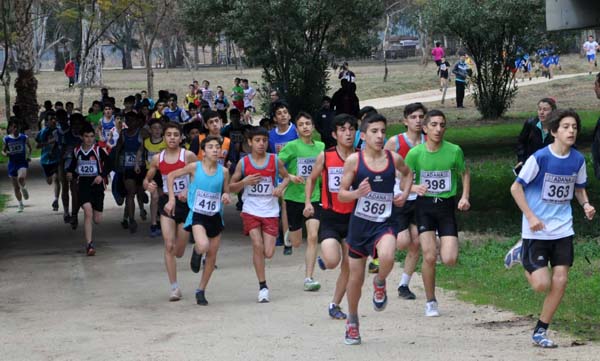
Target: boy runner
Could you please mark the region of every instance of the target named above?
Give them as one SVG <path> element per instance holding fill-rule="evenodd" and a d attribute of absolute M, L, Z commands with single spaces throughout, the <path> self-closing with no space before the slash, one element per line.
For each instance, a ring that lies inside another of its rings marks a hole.
<path fill-rule="evenodd" d="M 365 268 L 368 255 L 380 258 L 379 273 L 373 277 L 373 303 L 375 311 L 383 311 L 387 304 L 385 280 L 393 268 L 396 248 L 396 242 L 393 228 L 388 221 L 391 215 L 393 203 L 401 207 L 409 195 L 412 182 L 412 173 L 398 154 L 383 149 L 387 121 L 384 116 L 375 114 L 365 117 L 361 125 L 361 137 L 366 145 L 364 150 L 349 156 L 345 161 L 338 199 L 342 202 L 357 201 L 350 219 L 347 241 L 349 249 L 349 278 L 347 286 L 347 297 L 349 310 L 344 341 L 348 346 L 362 343 L 359 331 L 358 306 L 365 275 Z M 396 169 L 402 174 L 402 194 L 394 199 L 394 182 Z"/>
<path fill-rule="evenodd" d="M 587 179 L 585 157 L 573 148 L 581 123 L 579 116 L 573 109 L 554 111 L 549 118 L 551 132 L 554 137 L 554 143 L 538 151 L 528 158 L 510 190 L 517 205 L 523 213 L 522 223 L 523 253 L 522 261 L 526 272 L 526 277 L 532 288 L 538 292 L 547 292 L 540 315 L 531 338 L 535 345 L 545 348 L 553 348 L 558 346 L 546 336 L 548 328 L 565 292 L 569 270 L 573 263 L 573 234 L 571 201 L 574 194 L 589 221 L 595 216 L 595 208 L 590 204 L 585 188 Z M 547 263 L 552 266 L 550 271 Z"/>
<path fill-rule="evenodd" d="M 234 80 L 234 85 L 232 89 L 232 92 L 231 97 L 233 106 L 237 108 L 242 115 L 244 112 L 244 90 L 242 86 L 240 85 L 241 79 L 236 77 Z"/>
<path fill-rule="evenodd" d="M 201 254 L 206 254 L 206 259 L 200 283 L 195 295 L 198 305 L 208 305 L 205 295 L 205 289 L 215 268 L 216 258 L 220 243 L 221 235 L 224 226 L 223 219 L 223 205 L 230 204 L 229 185 L 229 171 L 218 163 L 221 141 L 219 137 L 209 135 L 200 144 L 201 148 L 204 153 L 204 160 L 188 164 L 184 167 L 173 171 L 167 177 L 167 184 L 169 201 L 164 207 L 165 213 L 174 215 L 176 211 L 176 201 L 174 189 L 174 183 L 182 177 L 191 177 L 188 189 L 187 204 L 190 210 L 185 221 L 185 228 L 193 232 L 195 244 L 191 260 L 191 268 L 194 273 L 198 273 L 200 269 Z"/>
<path fill-rule="evenodd" d="M 435 271 L 437 256 L 436 231 L 441 243 L 440 253 L 442 261 L 445 265 L 452 266 L 456 264 L 458 253 L 458 233 L 454 210 L 459 174 L 462 179 L 463 193 L 457 205 L 458 210 L 465 211 L 470 208 L 469 198 L 470 190 L 470 175 L 465 163 L 463 153 L 460 147 L 442 139 L 446 129 L 446 119 L 444 113 L 438 110 L 431 110 L 425 116 L 423 123 L 423 129 L 427 136 L 426 142 L 416 146 L 409 151 L 405 159 L 406 164 L 412 169 L 415 175 L 415 185 L 426 186 L 426 193 L 418 196 L 415 202 L 416 212 L 416 219 L 423 256 L 422 269 L 422 275 L 427 301 L 425 311 L 425 317 L 439 317 L 438 305 L 435 296 Z"/>
<path fill-rule="evenodd" d="M 163 132 L 163 127 L 160 119 L 151 119 L 149 125 L 149 136 L 144 140 L 143 145 L 145 157 L 146 169 L 149 169 L 153 156 L 158 154 L 167 147 L 162 134 Z M 150 193 L 150 215 L 151 220 L 150 233 L 151 237 L 155 237 L 160 235 L 160 227 L 158 221 L 158 209 L 159 189 L 156 190 Z"/>
<path fill-rule="evenodd" d="M 417 298 L 409 288 L 409 284 L 419 259 L 419 238 L 416 225 L 415 212 L 415 201 L 418 195 L 413 188 L 413 192 L 408 196 L 406 204 L 402 207 L 394 207 L 392 213 L 392 221 L 397 227 L 397 248 L 401 250 L 408 250 L 407 254 L 404 261 L 404 268 L 398 288 L 399 297 L 410 300 Z M 407 128 L 406 132 L 402 133 L 390 138 L 386 143 L 384 148 L 396 152 L 404 159 L 410 150 L 415 146 L 424 143 L 426 138 L 422 132 L 422 122 L 427 112 L 426 107 L 420 103 L 413 103 L 407 105 L 404 109 L 404 123 Z M 422 186 L 412 186 L 415 188 L 422 188 Z"/>
<path fill-rule="evenodd" d="M 23 212 L 24 208 L 23 200 L 29 199 L 29 195 L 25 185 L 26 181 L 29 159 L 31 152 L 31 147 L 28 141 L 27 135 L 19 132 L 19 128 L 16 121 L 12 121 L 8 124 L 7 131 L 8 135 L 4 136 L 4 146 L 1 154 L 9 157 L 8 168 L 8 174 L 11 179 L 15 196 L 18 202 L 18 213 Z"/>
<path fill-rule="evenodd" d="M 67 181 L 66 170 L 70 166 L 73 161 L 74 149 L 81 144 L 81 138 L 80 133 L 82 127 L 85 123 L 83 116 L 79 113 L 72 114 L 71 118 L 67 120 L 67 115 L 64 109 L 56 112 L 58 122 L 59 122 L 59 129 L 62 140 L 62 150 L 59 165 L 59 177 L 61 182 L 62 192 L 61 198 L 63 206 L 63 217 L 64 223 L 69 223 L 74 231 L 78 225 L 78 219 L 79 203 L 77 197 L 77 184 L 76 180 Z M 69 193 L 71 197 L 71 214 L 69 211 Z"/>
<path fill-rule="evenodd" d="M 279 102 L 274 105 L 273 109 L 275 114 L 275 128 L 271 129 L 269 133 L 269 152 L 271 153 L 278 154 L 283 147 L 289 142 L 298 138 L 298 134 L 293 123 L 290 122 L 291 118 L 288 107 L 284 102 Z M 289 243 L 288 224 L 287 213 L 285 200 L 282 199 L 281 206 L 281 225 L 282 233 L 277 243 L 281 246 L 281 238 L 283 238 L 284 248 L 283 255 L 292 255 L 292 250 L 291 243 Z"/>
<path fill-rule="evenodd" d="M 59 131 L 57 127 L 57 120 L 55 112 L 46 112 L 46 119 L 47 117 L 46 127 L 39 132 L 36 138 L 37 147 L 41 149 L 41 156 L 40 160 L 48 185 L 54 184 L 54 200 L 52 203 L 52 207 L 53 211 L 58 211 L 59 207 L 58 199 L 60 195 L 60 189 L 61 185 L 58 175 L 59 162 L 61 154 L 60 143 L 60 138 Z"/>
<path fill-rule="evenodd" d="M 189 232 L 184 229 L 184 223 L 189 211 L 187 203 L 178 197 L 188 190 L 189 177 L 180 177 L 173 182 L 173 192 L 178 198 L 169 213 L 165 212 L 164 207 L 168 201 L 167 175 L 171 172 L 177 170 L 197 161 L 195 154 L 180 147 L 182 137 L 181 128 L 178 123 L 170 122 L 164 126 L 164 137 L 167 148 L 158 154 L 154 155 L 143 183 L 145 189 L 152 193 L 161 185 L 164 193 L 159 199 L 159 203 L 161 230 L 165 244 L 164 257 L 166 267 L 171 288 L 170 301 L 179 301 L 182 296 L 177 280 L 177 271 L 176 258 L 182 257 L 185 251 L 185 247 L 189 239 Z M 160 172 L 159 184 L 154 179 L 158 172 Z"/>
<path fill-rule="evenodd" d="M 599 48 L 600 48 L 599 44 L 595 41 L 593 36 L 589 35 L 587 40 L 583 45 L 583 49 L 586 53 L 587 60 L 589 67 L 589 74 L 591 74 L 594 66 L 596 66 L 597 62 L 596 61 L 596 53 Z"/>
<path fill-rule="evenodd" d="M 284 197 L 289 228 L 289 238 L 293 247 L 298 248 L 302 243 L 302 228 L 305 223 L 307 234 L 307 246 L 305 256 L 305 268 L 304 291 L 318 291 L 321 284 L 313 279 L 314 269 L 318 250 L 317 246 L 320 212 L 320 178 L 314 183 L 317 191 L 313 192 L 309 203 L 312 202 L 313 211 L 304 218 L 305 198 L 305 181 L 311 174 L 317 157 L 324 149 L 324 144 L 319 141 L 313 141 L 312 136 L 314 128 L 312 118 L 308 113 L 300 112 L 295 121 L 298 134 L 300 138 L 287 143 L 279 153 L 279 157 L 285 165 L 290 175 L 290 183 L 285 191 Z"/>
<path fill-rule="evenodd" d="M 74 149 L 73 160 L 70 164 L 66 174 L 67 180 L 72 181 L 76 177 L 78 185 L 78 199 L 80 206 L 84 212 L 84 232 L 86 243 L 86 256 L 94 256 L 96 252 L 92 237 L 92 221 L 96 224 L 101 223 L 104 202 L 105 180 L 111 170 L 108 167 L 108 155 L 104 148 L 99 147 L 96 143 L 95 132 L 91 124 L 85 123 L 81 130 L 82 144 Z"/>
<path fill-rule="evenodd" d="M 357 126 L 357 121 L 355 117 L 345 114 L 335 116 L 333 126 L 335 130 L 331 132 L 331 136 L 338 143 L 318 155 L 311 174 L 306 181 L 306 190 L 304 216 L 309 217 L 314 215 L 314 207 L 311 200 L 314 189 L 320 178 L 322 183 L 321 194 L 322 209 L 321 214 L 318 241 L 321 245 L 321 251 L 322 255 L 317 261 L 321 269 L 334 269 L 340 263 L 340 271 L 336 284 L 332 301 L 329 305 L 329 315 L 334 319 L 346 319 L 346 314 L 342 312 L 340 304 L 345 293 L 349 275 L 348 254 L 348 246 L 345 241 L 348 231 L 350 216 L 354 208 L 354 202 L 343 203 L 339 201 L 338 194 L 345 160 L 356 151 L 353 144 Z"/>
<path fill-rule="evenodd" d="M 252 241 L 253 251 L 253 263 L 259 283 L 258 303 L 266 303 L 270 301 L 269 289 L 266 282 L 265 259 L 272 259 L 275 249 L 275 240 L 278 235 L 279 225 L 279 206 L 278 199 L 283 193 L 289 182 L 288 173 L 282 161 L 274 154 L 266 152 L 268 145 L 268 132 L 263 128 L 254 128 L 249 131 L 248 139 L 251 149 L 251 154 L 244 156 L 238 163 L 231 179 L 230 192 L 239 192 L 243 190 L 242 198 L 243 202 L 241 217 L 243 221 L 243 231 L 245 235 L 249 235 Z M 278 181 L 279 176 L 284 180 L 280 184 Z"/>
<path fill-rule="evenodd" d="M 210 110 L 205 113 L 205 123 L 208 130 L 208 134 L 221 139 L 221 145 L 218 156 L 218 163 L 223 166 L 228 166 L 227 162 L 231 144 L 230 138 L 220 136 L 222 126 L 222 122 L 219 115 L 216 111 Z M 198 160 L 202 161 L 204 157 L 204 152 L 200 146 L 201 143 L 208 135 L 201 133 L 192 142 L 190 146 L 190 151 L 196 153 Z"/>

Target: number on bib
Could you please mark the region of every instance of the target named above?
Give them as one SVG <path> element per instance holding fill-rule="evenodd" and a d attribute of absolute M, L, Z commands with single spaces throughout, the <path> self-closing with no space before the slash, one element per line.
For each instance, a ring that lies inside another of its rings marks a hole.
<path fill-rule="evenodd" d="M 544 177 L 542 199 L 544 202 L 558 204 L 562 204 L 570 202 L 573 199 L 576 176 L 557 175 L 546 173 Z"/>
<path fill-rule="evenodd" d="M 297 175 L 304 178 L 308 178 L 312 172 L 313 167 L 316 161 L 316 158 L 298 158 L 297 161 Z"/>
<path fill-rule="evenodd" d="M 220 199 L 220 194 L 201 190 L 196 190 L 193 212 L 206 215 L 211 216 L 219 212 L 221 204 Z"/>
<path fill-rule="evenodd" d="M 260 182 L 256 184 L 245 187 L 248 193 L 248 196 L 261 197 L 268 197 L 272 196 L 273 192 L 273 183 L 271 177 L 262 177 Z"/>
<path fill-rule="evenodd" d="M 11 154 L 11 155 L 20 153 L 24 151 L 24 145 L 21 143 L 9 143 L 8 146 L 8 153 Z"/>
<path fill-rule="evenodd" d="M 125 153 L 124 158 L 124 166 L 128 168 L 131 168 L 136 166 L 136 153 Z"/>
<path fill-rule="evenodd" d="M 189 176 L 186 175 L 181 177 L 175 178 L 173 185 L 174 193 L 175 195 L 179 195 L 181 193 L 187 188 L 189 180 Z M 168 176 L 164 175 L 162 176 L 163 182 L 163 191 L 164 193 L 168 193 L 167 181 L 167 177 Z"/>
<path fill-rule="evenodd" d="M 391 215 L 393 197 L 393 193 L 387 193 L 371 192 L 364 197 L 360 197 L 356 205 L 354 215 L 367 220 L 380 223 L 385 222 Z"/>
<path fill-rule="evenodd" d="M 98 174 L 98 168 L 97 163 L 96 161 L 84 160 L 79 160 L 77 166 L 77 171 L 78 175 L 83 176 L 97 176 Z"/>
<path fill-rule="evenodd" d="M 342 175 L 343 175 L 343 168 L 341 167 L 332 167 L 328 168 L 328 188 L 329 192 L 334 193 L 339 193 Z"/>
<path fill-rule="evenodd" d="M 439 194 L 451 191 L 452 187 L 451 180 L 451 171 L 447 170 L 448 171 L 421 171 L 420 175 L 421 183 L 427 185 L 427 194 Z"/>

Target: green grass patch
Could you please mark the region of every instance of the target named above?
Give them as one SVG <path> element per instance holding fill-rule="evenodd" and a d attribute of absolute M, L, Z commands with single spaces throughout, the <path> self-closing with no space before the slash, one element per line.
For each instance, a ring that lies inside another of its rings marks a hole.
<path fill-rule="evenodd" d="M 459 261 L 457 267 L 446 267 L 442 266 L 437 268 L 437 286 L 457 291 L 459 299 L 477 304 L 492 304 L 501 308 L 510 310 L 522 315 L 533 315 L 534 319 L 538 317 L 543 303 L 544 295 L 533 292 L 524 276 L 522 266 L 507 270 L 503 267 L 503 257 L 512 244 L 508 242 L 503 243 L 490 240 L 483 244 L 475 245 L 468 243 L 461 246 Z M 597 306 L 597 296 L 600 292 L 600 246 L 595 240 L 584 243 L 577 243 L 575 247 L 576 259 L 570 274 L 566 293 L 552 323 L 552 328 L 569 332 L 579 338 L 587 340 L 600 340 L 600 310 Z"/>
<path fill-rule="evenodd" d="M 0 194 L 0 212 L 4 211 L 4 210 L 9 199 L 9 196 L 6 194 Z"/>

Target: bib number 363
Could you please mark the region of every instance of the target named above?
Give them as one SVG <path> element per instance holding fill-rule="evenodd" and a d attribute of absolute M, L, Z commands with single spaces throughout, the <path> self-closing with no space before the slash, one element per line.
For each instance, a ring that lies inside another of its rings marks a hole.
<path fill-rule="evenodd" d="M 574 193 L 574 188 L 576 177 L 572 176 L 557 175 L 546 173 L 544 178 L 543 187 L 542 200 L 547 203 L 562 204 L 570 202 L 572 200 Z"/>

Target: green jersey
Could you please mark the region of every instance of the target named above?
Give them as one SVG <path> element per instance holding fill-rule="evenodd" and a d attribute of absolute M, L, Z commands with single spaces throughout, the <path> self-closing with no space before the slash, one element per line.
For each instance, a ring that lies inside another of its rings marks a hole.
<path fill-rule="evenodd" d="M 300 138 L 287 143 L 278 154 L 278 156 L 286 166 L 288 173 L 305 178 L 308 178 L 312 172 L 317 156 L 324 151 L 324 143 L 317 141 L 313 141 L 313 144 L 306 144 Z M 301 203 L 305 203 L 305 184 L 296 184 L 291 181 L 288 185 L 283 199 Z M 318 202 L 320 199 L 320 176 L 315 183 L 315 187 L 311 198 L 311 202 Z"/>
<path fill-rule="evenodd" d="M 102 112 L 99 112 L 95 114 L 94 113 L 90 113 L 86 116 L 86 120 L 92 124 L 94 126 L 98 126 L 100 123 L 101 118 L 102 120 L 103 114 Z"/>
<path fill-rule="evenodd" d="M 232 100 L 235 101 L 239 101 L 243 100 L 244 96 L 244 89 L 240 86 L 234 86 L 232 89 Z"/>
<path fill-rule="evenodd" d="M 424 143 L 416 146 L 409 151 L 405 159 L 405 163 L 415 173 L 415 184 L 419 185 L 423 184 L 427 185 L 426 197 L 449 198 L 456 195 L 459 175 L 463 174 L 466 168 L 462 149 L 457 145 L 443 140 L 441 147 L 437 151 L 433 152 L 428 151 Z"/>

